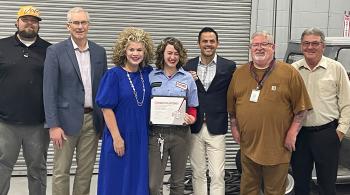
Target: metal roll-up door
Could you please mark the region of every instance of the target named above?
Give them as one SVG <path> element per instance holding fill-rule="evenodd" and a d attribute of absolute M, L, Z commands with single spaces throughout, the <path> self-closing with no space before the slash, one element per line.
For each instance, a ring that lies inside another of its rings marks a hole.
<path fill-rule="evenodd" d="M 156 45 L 164 38 L 168 36 L 173 36 L 179 38 L 187 49 L 190 58 L 197 56 L 199 52 L 197 45 L 197 40 L 198 32 L 205 26 L 213 27 L 219 34 L 220 45 L 217 53 L 222 56 L 235 61 L 240 64 L 248 61 L 248 48 L 251 23 L 251 14 L 252 0 L 213 0 L 209 1 L 185 0 L 179 0 L 175 1 L 167 0 L 136 0 L 132 1 L 110 0 L 50 0 L 24 1 L 2 0 L 0 10 L 0 23 L 1 27 L 0 38 L 11 36 L 16 30 L 14 24 L 16 20 L 16 15 L 20 5 L 32 5 L 39 8 L 43 19 L 40 23 L 40 36 L 53 44 L 66 39 L 69 35 L 65 25 L 66 21 L 66 14 L 69 9 L 76 6 L 81 6 L 89 11 L 91 23 L 89 34 L 89 39 L 103 46 L 107 51 L 109 66 L 112 66 L 111 59 L 111 51 L 118 34 L 122 31 L 123 28 L 131 26 L 144 28 L 146 31 L 150 32 Z M 226 168 L 231 168 L 235 167 L 234 159 L 238 146 L 232 139 L 231 134 L 227 133 L 227 139 Z M 22 154 L 21 154 L 14 169 L 13 175 L 26 175 L 26 168 Z M 51 144 L 48 154 L 48 172 L 52 174 L 53 149 Z M 75 161 L 73 161 L 72 174 L 75 170 Z M 94 169 L 97 171 L 98 165 L 98 158 Z M 6 92 L 1 92 L 1 95 L 6 95 Z"/>

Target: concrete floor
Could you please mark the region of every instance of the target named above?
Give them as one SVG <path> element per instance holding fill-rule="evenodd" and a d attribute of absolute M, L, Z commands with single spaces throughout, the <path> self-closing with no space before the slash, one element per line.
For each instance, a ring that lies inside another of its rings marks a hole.
<path fill-rule="evenodd" d="M 28 187 L 27 177 L 23 176 L 15 176 L 17 177 L 12 177 L 11 180 L 10 189 L 8 195 L 28 195 Z M 97 194 L 97 174 L 96 174 L 94 175 L 93 175 L 91 183 L 90 194 L 93 195 Z M 52 190 L 52 178 L 53 177 L 49 176 L 47 178 L 47 194 L 45 195 L 52 195 L 51 188 Z M 166 186 L 164 186 L 163 191 L 164 194 L 162 195 L 169 195 L 169 191 Z M 71 176 L 70 181 L 70 188 L 72 188 L 74 177 L 75 176 Z"/>
<path fill-rule="evenodd" d="M 8 195 L 28 195 L 28 189 L 27 184 L 28 186 L 27 177 L 23 176 L 15 176 L 17 177 L 12 177 L 11 180 L 10 189 Z M 96 194 L 97 192 L 97 175 L 94 175 L 92 178 L 90 193 L 92 195 Z M 52 177 L 50 176 L 48 176 L 47 181 L 47 195 L 52 195 L 51 188 L 52 190 Z M 70 185 L 72 188 L 74 176 L 71 176 L 70 183 L 72 184 Z"/>
<path fill-rule="evenodd" d="M 20 176 L 16 177 L 12 177 L 11 182 L 11 186 L 8 195 L 28 195 L 27 178 L 24 176 Z M 350 195 L 350 184 L 343 184 L 341 185 L 337 185 L 337 195 Z M 92 179 L 91 185 L 91 189 L 90 193 L 91 195 L 95 195 L 97 191 L 97 175 L 94 175 Z M 51 190 L 51 176 L 48 176 L 47 187 L 47 195 L 52 195 Z M 165 185 L 163 188 L 164 195 L 169 195 L 169 191 L 167 187 Z M 71 176 L 70 183 L 71 181 L 71 187 L 72 185 L 74 176 Z M 310 194 L 312 195 L 316 195 L 318 194 L 314 191 Z M 166 177 L 165 180 L 166 182 Z"/>

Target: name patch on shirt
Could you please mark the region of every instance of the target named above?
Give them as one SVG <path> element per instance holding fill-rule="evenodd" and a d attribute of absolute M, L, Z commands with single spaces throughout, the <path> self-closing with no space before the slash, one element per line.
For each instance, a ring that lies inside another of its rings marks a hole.
<path fill-rule="evenodd" d="M 151 84 L 151 88 L 158 87 L 160 87 L 162 84 L 162 82 L 154 82 Z"/>
<path fill-rule="evenodd" d="M 180 88 L 184 90 L 187 90 L 188 87 L 187 84 L 179 82 L 176 82 L 176 87 Z"/>

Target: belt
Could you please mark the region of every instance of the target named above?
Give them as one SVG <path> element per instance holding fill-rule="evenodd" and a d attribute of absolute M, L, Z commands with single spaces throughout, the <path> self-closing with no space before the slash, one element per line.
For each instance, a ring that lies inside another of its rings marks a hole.
<path fill-rule="evenodd" d="M 338 120 L 334 120 L 326 124 L 318 126 L 303 126 L 302 129 L 309 132 L 316 132 L 324 130 L 330 128 L 336 128 L 338 124 Z"/>
<path fill-rule="evenodd" d="M 166 125 L 152 125 L 150 129 L 151 129 L 151 132 L 164 133 L 169 133 L 179 131 L 185 131 L 189 130 L 189 126 L 174 125 L 170 126 Z"/>
<path fill-rule="evenodd" d="M 93 109 L 89 107 L 85 107 L 87 108 L 84 108 L 84 114 L 89 113 L 93 111 Z"/>
<path fill-rule="evenodd" d="M 188 127 L 188 125 L 151 125 L 151 129 L 161 129 L 159 128 L 165 129 L 163 128 L 176 129 L 181 128 Z"/>

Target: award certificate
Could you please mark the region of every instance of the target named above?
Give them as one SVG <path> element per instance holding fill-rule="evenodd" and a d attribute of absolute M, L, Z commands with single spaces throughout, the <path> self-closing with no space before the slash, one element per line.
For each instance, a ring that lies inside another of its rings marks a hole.
<path fill-rule="evenodd" d="M 150 123 L 150 124 L 155 125 L 184 125 L 185 121 L 184 122 L 184 118 L 186 111 L 186 101 L 185 97 L 160 96 L 153 96 L 151 99 Z"/>

